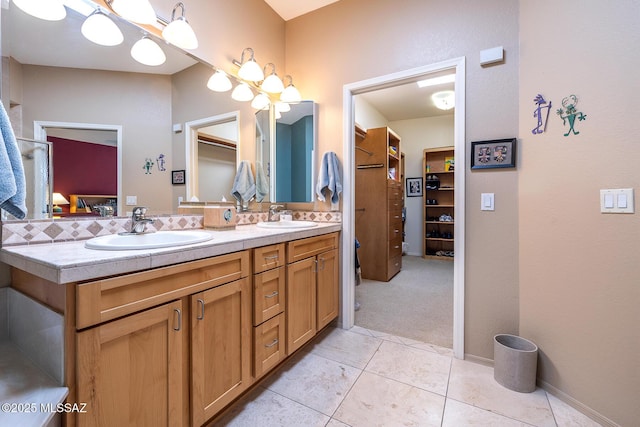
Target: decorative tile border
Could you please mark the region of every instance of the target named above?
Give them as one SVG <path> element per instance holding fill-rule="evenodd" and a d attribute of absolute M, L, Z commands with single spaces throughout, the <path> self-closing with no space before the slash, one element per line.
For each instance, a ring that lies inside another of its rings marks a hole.
<path fill-rule="evenodd" d="M 77 219 L 68 218 L 2 222 L 1 247 L 82 240 L 87 240 L 94 237 L 130 231 L 131 222 L 129 217 L 113 217 L 109 218 L 99 217 L 81 217 Z M 168 215 L 152 217 L 154 221 L 146 226 L 149 230 L 159 231 L 198 229 L 203 228 L 203 215 Z M 341 212 L 297 211 L 293 215 L 295 220 L 303 220 L 321 222 L 342 222 Z M 244 225 L 254 224 L 261 221 L 267 221 L 268 212 L 242 212 L 237 214 L 237 225 Z"/>

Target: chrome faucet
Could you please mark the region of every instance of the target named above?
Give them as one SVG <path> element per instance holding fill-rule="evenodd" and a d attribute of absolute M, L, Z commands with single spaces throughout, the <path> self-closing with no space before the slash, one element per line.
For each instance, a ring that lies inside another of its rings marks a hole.
<path fill-rule="evenodd" d="M 269 207 L 268 222 L 275 222 L 280 220 L 280 213 L 279 208 L 284 208 L 284 206 L 282 205 L 272 205 Z"/>
<path fill-rule="evenodd" d="M 145 217 L 147 209 L 146 207 L 134 207 L 132 213 L 130 234 L 142 234 L 146 232 L 146 224 L 154 222 L 153 220 Z"/>

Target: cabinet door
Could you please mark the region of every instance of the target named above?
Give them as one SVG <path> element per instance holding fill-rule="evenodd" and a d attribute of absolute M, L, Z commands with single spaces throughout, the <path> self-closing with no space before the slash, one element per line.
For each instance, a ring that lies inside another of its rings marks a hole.
<path fill-rule="evenodd" d="M 288 265 L 287 269 L 286 302 L 287 348 L 287 356 L 291 354 L 314 336 L 316 331 L 316 258 L 312 257 Z"/>
<path fill-rule="evenodd" d="M 191 296 L 191 351 L 192 373 L 191 395 L 192 399 L 192 425 L 200 426 L 249 387 L 251 380 L 251 299 L 249 281 L 244 278 Z"/>
<path fill-rule="evenodd" d="M 177 301 L 88 329 L 77 334 L 77 402 L 87 402 L 86 413 L 78 414 L 77 426 L 182 426 L 183 403 L 182 398 L 182 343 L 183 329 L 182 302 Z"/>
<path fill-rule="evenodd" d="M 338 316 L 339 308 L 339 263 L 338 250 L 334 249 L 317 256 L 317 329 L 320 330 Z"/>

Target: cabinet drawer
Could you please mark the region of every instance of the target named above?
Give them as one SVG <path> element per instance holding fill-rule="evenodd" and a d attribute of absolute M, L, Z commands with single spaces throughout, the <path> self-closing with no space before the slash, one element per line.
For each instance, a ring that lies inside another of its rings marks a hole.
<path fill-rule="evenodd" d="M 293 241 L 288 243 L 287 252 L 287 262 L 292 263 L 338 247 L 338 233 L 332 233 L 330 234 L 324 235 L 303 239 Z"/>
<path fill-rule="evenodd" d="M 390 279 L 401 270 L 402 266 L 402 255 L 390 258 L 389 257 L 388 266 L 388 279 Z"/>
<path fill-rule="evenodd" d="M 76 314 L 77 329 L 80 329 L 110 320 L 161 304 L 169 301 L 248 276 L 250 268 L 248 251 L 234 253 L 147 271 L 80 284 L 76 288 L 77 309 Z"/>
<path fill-rule="evenodd" d="M 257 379 L 266 373 L 278 364 L 282 360 L 286 357 L 285 346 L 285 323 L 284 318 L 285 314 L 282 313 L 254 328 L 254 377 Z"/>
<path fill-rule="evenodd" d="M 390 218 L 389 221 L 389 228 L 388 239 L 389 241 L 393 240 L 397 238 L 402 238 L 402 223 L 401 219 L 396 219 Z"/>
<path fill-rule="evenodd" d="M 257 325 L 274 316 L 284 311 L 285 303 L 285 292 L 286 276 L 284 266 L 278 268 L 254 275 L 254 282 L 253 303 L 254 309 L 253 320 L 253 324 Z"/>
<path fill-rule="evenodd" d="M 258 273 L 285 265 L 285 243 L 256 248 L 253 251 L 253 259 L 254 273 Z"/>
<path fill-rule="evenodd" d="M 402 237 L 400 236 L 390 241 L 389 242 L 389 258 L 392 258 L 397 257 L 402 255 Z"/>
<path fill-rule="evenodd" d="M 390 184 L 388 187 L 388 199 L 396 201 L 399 200 L 401 201 L 403 197 L 403 192 L 401 187 L 399 183 L 396 185 Z"/>
<path fill-rule="evenodd" d="M 388 210 L 390 211 L 398 209 L 401 210 L 403 206 L 403 203 L 402 198 L 396 199 L 391 199 L 391 197 L 388 201 Z"/>

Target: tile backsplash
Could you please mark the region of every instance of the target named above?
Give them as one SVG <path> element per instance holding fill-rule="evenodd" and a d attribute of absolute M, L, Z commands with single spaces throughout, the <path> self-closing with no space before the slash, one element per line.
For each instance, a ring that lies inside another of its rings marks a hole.
<path fill-rule="evenodd" d="M 10 246 L 83 240 L 87 240 L 94 237 L 130 231 L 131 219 L 128 217 L 84 217 L 74 218 L 70 217 L 55 219 L 12 221 L 2 223 L 1 247 L 6 247 Z M 198 229 L 203 228 L 203 215 L 161 215 L 151 217 L 154 221 L 146 226 L 149 230 L 160 231 Z M 295 211 L 294 220 L 304 220 L 320 222 L 341 222 L 341 212 Z M 236 217 L 238 225 L 247 225 L 267 220 L 267 212 L 239 212 Z"/>

